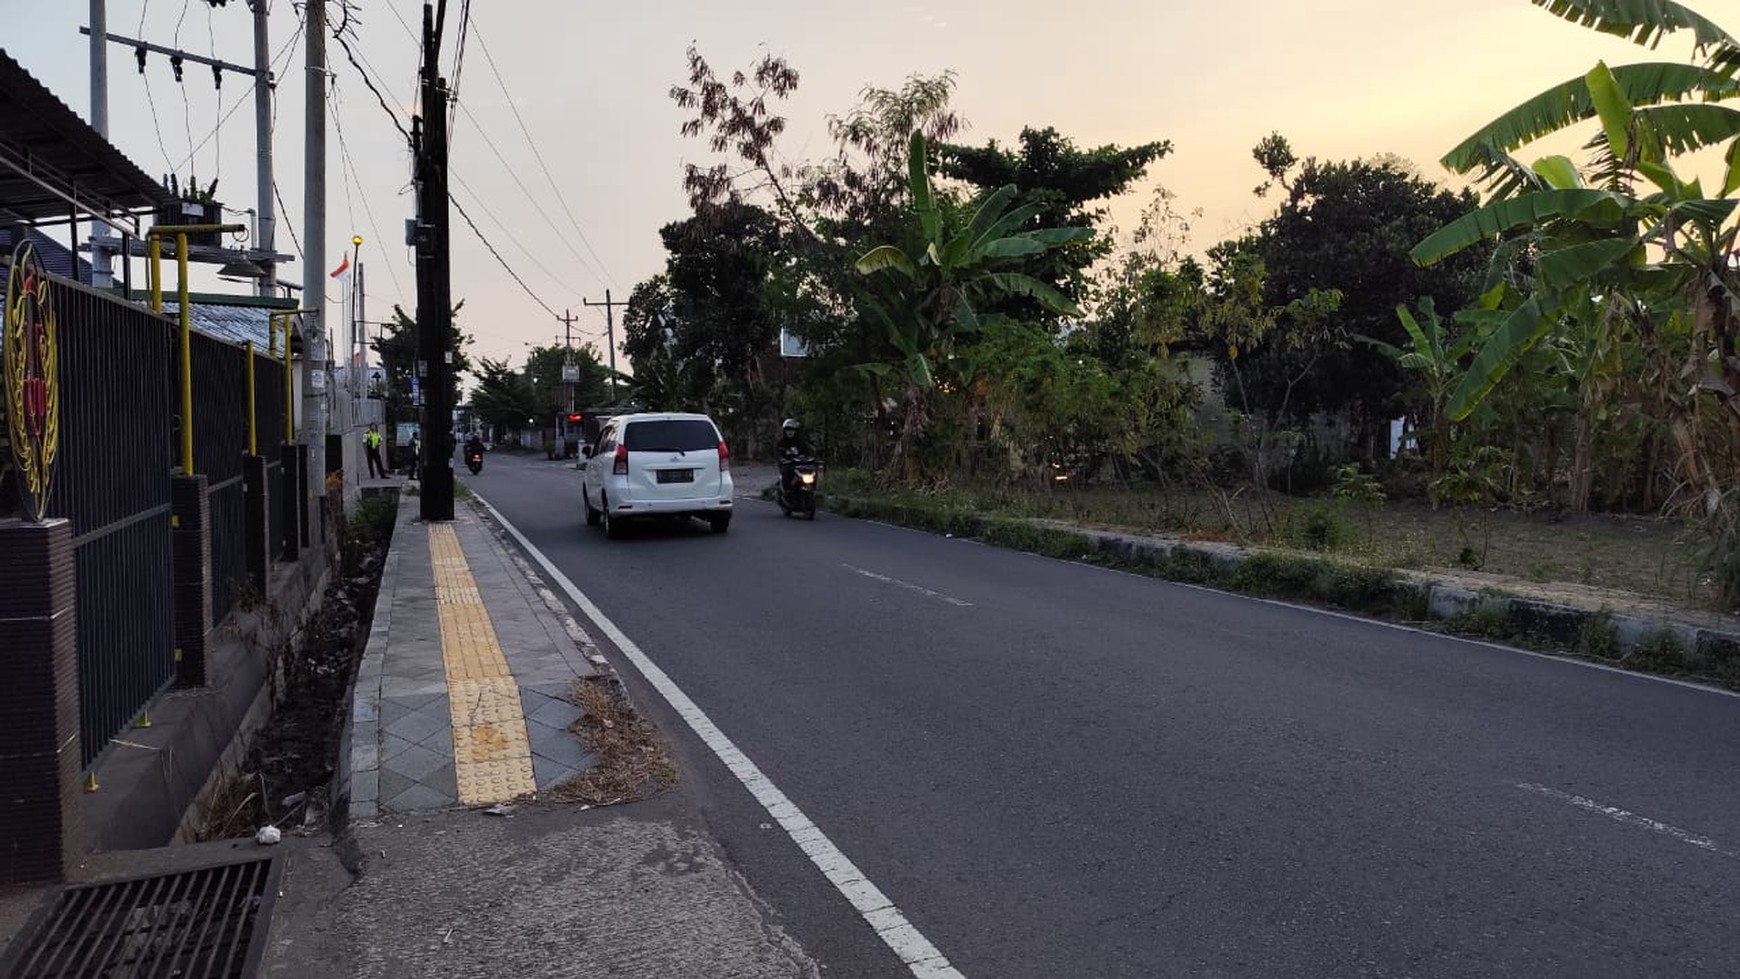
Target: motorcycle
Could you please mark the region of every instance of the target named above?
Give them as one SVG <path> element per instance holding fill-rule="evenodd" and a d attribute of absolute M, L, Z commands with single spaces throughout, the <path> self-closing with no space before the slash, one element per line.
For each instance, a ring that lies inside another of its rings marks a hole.
<path fill-rule="evenodd" d="M 466 463 L 470 471 L 474 475 L 479 474 L 483 466 L 483 460 L 481 451 L 476 449 L 469 449 L 466 455 Z"/>
<path fill-rule="evenodd" d="M 791 486 L 789 493 L 786 487 L 786 480 L 783 476 L 776 488 L 775 499 L 786 517 L 796 513 L 809 520 L 814 520 L 816 515 L 816 481 L 819 468 L 815 459 L 807 457 L 797 457 L 787 460 L 792 467 Z"/>

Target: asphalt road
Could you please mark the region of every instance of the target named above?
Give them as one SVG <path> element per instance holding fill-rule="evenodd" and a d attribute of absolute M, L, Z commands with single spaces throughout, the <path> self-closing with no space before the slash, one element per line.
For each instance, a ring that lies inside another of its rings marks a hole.
<path fill-rule="evenodd" d="M 803 523 L 746 500 L 728 534 L 654 527 L 617 542 L 582 524 L 575 471 L 556 463 L 497 454 L 470 484 L 526 535 L 714 720 L 969 979 L 1083 976 L 1740 976 L 1740 697 L 836 517 Z M 906 970 L 728 772 L 643 684 L 636 692 L 679 747 L 685 794 L 745 876 L 807 950 L 835 976 L 900 976 Z"/>

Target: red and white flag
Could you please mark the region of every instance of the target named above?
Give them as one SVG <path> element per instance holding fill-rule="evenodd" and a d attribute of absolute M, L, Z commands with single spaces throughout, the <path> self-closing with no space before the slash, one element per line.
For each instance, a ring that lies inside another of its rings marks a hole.
<path fill-rule="evenodd" d="M 337 278 L 341 276 L 349 269 L 350 263 L 350 255 L 347 253 L 338 267 L 328 274 L 332 277 Z"/>

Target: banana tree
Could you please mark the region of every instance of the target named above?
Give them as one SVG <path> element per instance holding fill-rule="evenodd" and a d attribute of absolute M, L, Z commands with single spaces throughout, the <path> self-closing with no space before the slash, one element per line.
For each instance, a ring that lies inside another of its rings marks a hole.
<path fill-rule="evenodd" d="M 1692 31 L 1698 62 L 1691 64 L 1644 64 L 1611 68 L 1601 62 L 1585 75 L 1544 92 L 1484 127 L 1446 155 L 1442 162 L 1457 173 L 1480 172 L 1495 196 L 1491 203 L 1440 230 L 1414 248 L 1414 259 L 1427 265 L 1478 241 L 1517 234 L 1532 237 L 1533 281 L 1488 297 L 1481 349 L 1448 404 L 1451 418 L 1466 417 L 1527 350 L 1593 295 L 1619 300 L 1615 310 L 1675 303 L 1688 310 L 1693 340 L 1681 375 L 1688 392 L 1673 423 L 1689 476 L 1713 504 L 1719 492 L 1718 480 L 1697 451 L 1698 405 L 1713 398 L 1730 410 L 1729 439 L 1740 419 L 1740 316 L 1735 299 L 1735 191 L 1740 189 L 1740 109 L 1722 103 L 1739 97 L 1740 42 L 1721 27 L 1671 0 L 1531 0 L 1565 19 L 1650 46 L 1673 31 Z M 1588 183 L 1569 159 L 1549 156 L 1526 167 L 1510 153 L 1535 139 L 1591 118 L 1601 126 L 1589 145 L 1596 153 Z M 1724 147 L 1725 173 L 1715 195 L 1675 171 L 1671 159 L 1699 149 Z"/>
<path fill-rule="evenodd" d="M 925 136 L 915 130 L 909 140 L 908 177 L 916 239 L 922 248 L 915 258 L 897 244 L 877 245 L 855 262 L 859 273 L 876 278 L 882 295 L 865 310 L 883 323 L 898 362 L 886 366 L 898 371 L 905 393 L 905 414 L 894 463 L 897 474 L 910 477 L 912 449 L 928 422 L 931 395 L 939 385 L 938 373 L 949 361 L 960 338 L 975 333 L 997 316 L 978 312 L 1011 295 L 1031 297 L 1048 312 L 1079 317 L 1082 311 L 1056 288 L 1019 270 L 1032 258 L 1069 243 L 1091 239 L 1093 229 L 1074 227 L 1021 230 L 1039 212 L 1039 204 L 1010 208 L 1018 192 L 1012 184 L 985 195 L 967 220 L 944 214 L 931 183 Z"/>
<path fill-rule="evenodd" d="M 1420 315 L 1417 319 L 1404 303 L 1396 306 L 1396 313 L 1409 337 L 1409 346 L 1404 349 L 1375 338 L 1363 337 L 1358 338 L 1375 347 L 1402 367 L 1418 376 L 1429 407 L 1427 446 L 1431 480 L 1441 477 L 1450 437 L 1450 420 L 1446 410 L 1448 402 L 1462 375 L 1461 362 L 1471 350 L 1475 335 L 1472 331 L 1454 334 L 1437 313 L 1433 298 L 1427 295 L 1419 300 Z"/>

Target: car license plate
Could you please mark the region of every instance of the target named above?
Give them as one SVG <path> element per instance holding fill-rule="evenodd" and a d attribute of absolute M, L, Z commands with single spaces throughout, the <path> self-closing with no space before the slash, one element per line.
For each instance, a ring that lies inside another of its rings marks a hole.
<path fill-rule="evenodd" d="M 657 471 L 656 481 L 661 484 L 678 483 L 694 483 L 694 469 L 666 469 Z"/>

